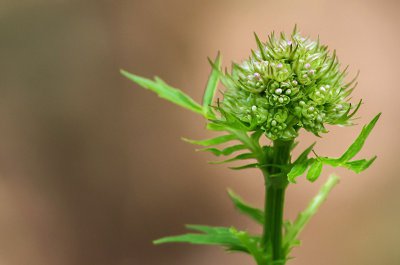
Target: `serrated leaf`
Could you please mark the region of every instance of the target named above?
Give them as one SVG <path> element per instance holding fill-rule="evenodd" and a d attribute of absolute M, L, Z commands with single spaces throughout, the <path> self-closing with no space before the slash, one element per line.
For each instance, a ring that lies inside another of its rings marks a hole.
<path fill-rule="evenodd" d="M 180 90 L 172 87 L 168 85 L 163 81 L 159 78 L 155 77 L 156 81 L 152 81 L 152 80 L 135 75 L 124 70 L 120 70 L 121 74 L 130 80 L 144 88 L 148 89 L 158 94 L 162 98 L 192 111 L 203 115 L 203 110 L 201 105 L 196 102 L 190 97 Z"/>
<path fill-rule="evenodd" d="M 221 150 L 217 148 L 209 148 L 197 149 L 197 151 L 208 151 L 213 153 L 214 155 L 219 156 L 223 155 L 225 156 L 230 155 L 235 152 L 238 151 L 246 149 L 246 146 L 239 144 L 241 145 L 236 145 L 225 148 Z"/>
<path fill-rule="evenodd" d="M 192 144 L 194 144 L 204 146 L 209 146 L 216 145 L 228 142 L 232 140 L 234 140 L 237 138 L 233 135 L 230 134 L 226 135 L 218 136 L 216 137 L 203 140 L 192 140 L 185 138 L 183 138 L 181 139 Z"/>
<path fill-rule="evenodd" d="M 287 176 L 288 176 L 288 181 L 292 183 L 296 183 L 295 179 L 300 176 L 306 171 L 310 164 L 311 164 L 314 162 L 314 158 L 312 158 L 300 163 L 296 163 L 291 169 Z"/>
<path fill-rule="evenodd" d="M 220 71 L 219 71 L 214 68 L 212 68 L 207 84 L 205 92 L 203 96 L 203 111 L 206 116 L 209 116 L 214 117 L 214 115 L 210 106 L 212 104 L 215 93 L 216 90 L 219 82 Z M 218 54 L 214 62 L 214 63 L 218 69 L 221 67 L 221 57 L 219 52 Z"/>
<path fill-rule="evenodd" d="M 228 192 L 229 196 L 234 204 L 236 209 L 240 211 L 242 213 L 248 216 L 252 219 L 260 224 L 263 224 L 265 219 L 263 211 L 250 205 L 246 203 L 236 194 L 231 190 L 228 190 Z"/>
<path fill-rule="evenodd" d="M 322 161 L 318 160 L 314 160 L 314 161 L 311 165 L 306 176 L 306 177 L 309 181 L 314 182 L 320 175 L 322 171 L 323 163 Z"/>
<path fill-rule="evenodd" d="M 364 159 L 360 160 L 356 160 L 344 163 L 343 166 L 355 172 L 355 173 L 359 173 L 365 170 L 376 160 L 377 156 L 372 157 L 374 158 L 368 160 Z"/>
<path fill-rule="evenodd" d="M 376 124 L 381 114 L 380 112 L 379 114 L 375 116 L 371 122 L 367 125 L 363 127 L 362 131 L 353 143 L 348 149 L 338 160 L 341 163 L 345 163 L 347 162 L 355 156 L 362 148 L 368 136 L 369 135 Z"/>

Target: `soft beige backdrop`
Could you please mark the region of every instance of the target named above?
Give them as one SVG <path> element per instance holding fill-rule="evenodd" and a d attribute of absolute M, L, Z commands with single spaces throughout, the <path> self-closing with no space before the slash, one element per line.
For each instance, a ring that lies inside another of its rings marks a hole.
<path fill-rule="evenodd" d="M 336 49 L 342 63 L 351 65 L 351 74 L 361 71 L 358 88 L 354 93 L 354 101 L 362 97 L 365 103 L 360 111 L 360 124 L 367 123 L 378 111 L 384 113 L 361 155 L 370 156 L 377 154 L 379 158 L 369 171 L 359 176 L 340 169 L 342 181 L 302 235 L 303 245 L 295 250 L 291 265 L 400 265 L 400 179 L 395 169 L 399 167 L 400 55 L 400 1 L 349 1 L 339 0 L 273 1 L 205 0 L 201 1 L 155 0 L 138 1 L 28 0 L 0 0 L 0 265 L 166 265 L 253 264 L 250 259 L 239 254 L 228 255 L 216 248 L 180 245 L 152 246 L 151 240 L 161 236 L 183 232 L 183 223 L 196 223 L 218 225 L 234 225 L 254 231 L 259 229 L 234 211 L 225 193 L 228 185 L 254 204 L 261 205 L 263 193 L 262 179 L 256 171 L 231 172 L 224 166 L 207 165 L 206 161 L 212 159 L 211 155 L 194 152 L 194 147 L 181 141 L 180 136 L 199 138 L 211 136 L 204 128 L 204 121 L 195 115 L 161 100 L 124 79 L 117 73 L 120 67 L 148 77 L 156 74 L 200 100 L 209 69 L 206 57 L 222 52 L 225 64 L 245 58 L 255 45 L 252 34 L 255 30 L 263 39 L 272 30 L 290 31 L 296 22 L 303 33 L 316 38 L 319 33 L 322 42 Z M 331 133 L 318 141 L 317 151 L 322 154 L 339 155 L 354 138 L 362 126 L 351 128 L 331 128 Z M 286 216 L 292 218 L 304 207 L 323 180 L 313 184 L 302 181 L 288 189 Z M 302 148 L 316 139 L 312 135 L 302 134 Z"/>

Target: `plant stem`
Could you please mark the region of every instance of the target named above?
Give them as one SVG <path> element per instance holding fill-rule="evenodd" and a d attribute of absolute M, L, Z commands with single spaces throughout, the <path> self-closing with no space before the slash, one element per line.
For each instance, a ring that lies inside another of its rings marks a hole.
<path fill-rule="evenodd" d="M 269 257 L 271 257 L 272 262 L 284 260 L 284 254 L 282 251 L 282 229 L 285 192 L 288 182 L 286 173 L 281 169 L 290 163 L 290 152 L 293 141 L 274 141 L 273 146 L 273 156 L 270 162 L 272 165 L 267 167 L 263 171 L 265 179 L 266 194 L 265 207 L 265 219 L 263 235 L 263 243 Z"/>

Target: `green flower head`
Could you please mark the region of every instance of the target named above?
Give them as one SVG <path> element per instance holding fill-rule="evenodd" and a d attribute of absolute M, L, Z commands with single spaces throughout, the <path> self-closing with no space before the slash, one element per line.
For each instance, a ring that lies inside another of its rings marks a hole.
<path fill-rule="evenodd" d="M 231 74 L 225 73 L 224 83 L 226 90 L 219 108 L 223 116 L 232 116 L 248 127 L 252 131 L 263 130 L 268 138 L 275 140 L 290 140 L 297 137 L 298 131 L 302 128 L 317 135 L 327 132 L 325 125 L 350 125 L 352 117 L 362 102 L 354 106 L 349 102 L 349 97 L 356 84 L 354 79 L 348 83 L 343 82 L 347 69 L 341 70 L 335 52 L 330 53 L 327 46 L 301 36 L 295 27 L 290 37 L 286 37 L 283 32 L 278 39 L 272 32 L 266 43 L 261 42 L 256 34 L 258 50 L 252 52 L 251 56 L 240 64 L 233 64 Z"/>

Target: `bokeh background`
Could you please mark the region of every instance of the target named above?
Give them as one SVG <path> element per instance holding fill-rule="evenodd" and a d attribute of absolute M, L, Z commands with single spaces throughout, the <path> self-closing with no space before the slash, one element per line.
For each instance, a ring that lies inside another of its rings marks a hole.
<path fill-rule="evenodd" d="M 225 64 L 245 58 L 254 47 L 253 30 L 264 39 L 271 30 L 291 31 L 296 22 L 304 34 L 316 38 L 319 34 L 322 42 L 336 49 L 343 65 L 351 64 L 350 75 L 360 70 L 359 85 L 354 94 L 354 101 L 364 98 L 364 104 L 360 111 L 359 125 L 366 123 L 381 110 L 384 114 L 361 154 L 368 157 L 376 154 L 380 157 L 366 173 L 356 175 L 343 170 L 336 170 L 342 177 L 342 181 L 301 236 L 303 245 L 295 250 L 291 265 L 395 265 L 400 264 L 400 179 L 398 175 L 400 139 L 399 110 L 400 2 L 396 0 L 336 0 L 272 1 L 206 0 L 200 1 L 168 0 L 125 1 L 43 0 L 0 0 L 0 265 L 160 265 L 254 264 L 249 258 L 239 254 L 228 255 L 218 248 L 181 245 L 152 246 L 151 239 L 183 232 L 183 224 L 188 223 L 235 226 L 257 232 L 259 228 L 235 212 L 225 192 L 226 187 L 230 187 L 254 204 L 261 206 L 263 199 L 263 185 L 261 175 L 256 171 L 231 172 L 226 166 L 207 165 L 206 161 L 212 159 L 211 155 L 194 152 L 194 147 L 181 141 L 180 136 L 198 139 L 213 136 L 204 129 L 204 121 L 196 115 L 165 102 L 121 77 L 118 71 L 122 68 L 149 77 L 156 74 L 200 101 L 210 68 L 205 57 L 214 57 L 218 50 L 222 52 Z M 294 218 L 306 205 L 331 170 L 327 169 L 322 179 L 311 185 L 303 180 L 288 189 L 286 218 Z M 318 140 L 317 152 L 332 156 L 340 154 L 359 132 L 361 126 L 350 128 L 331 128 L 331 133 Z M 300 150 L 315 140 L 314 136 L 302 133 Z"/>

